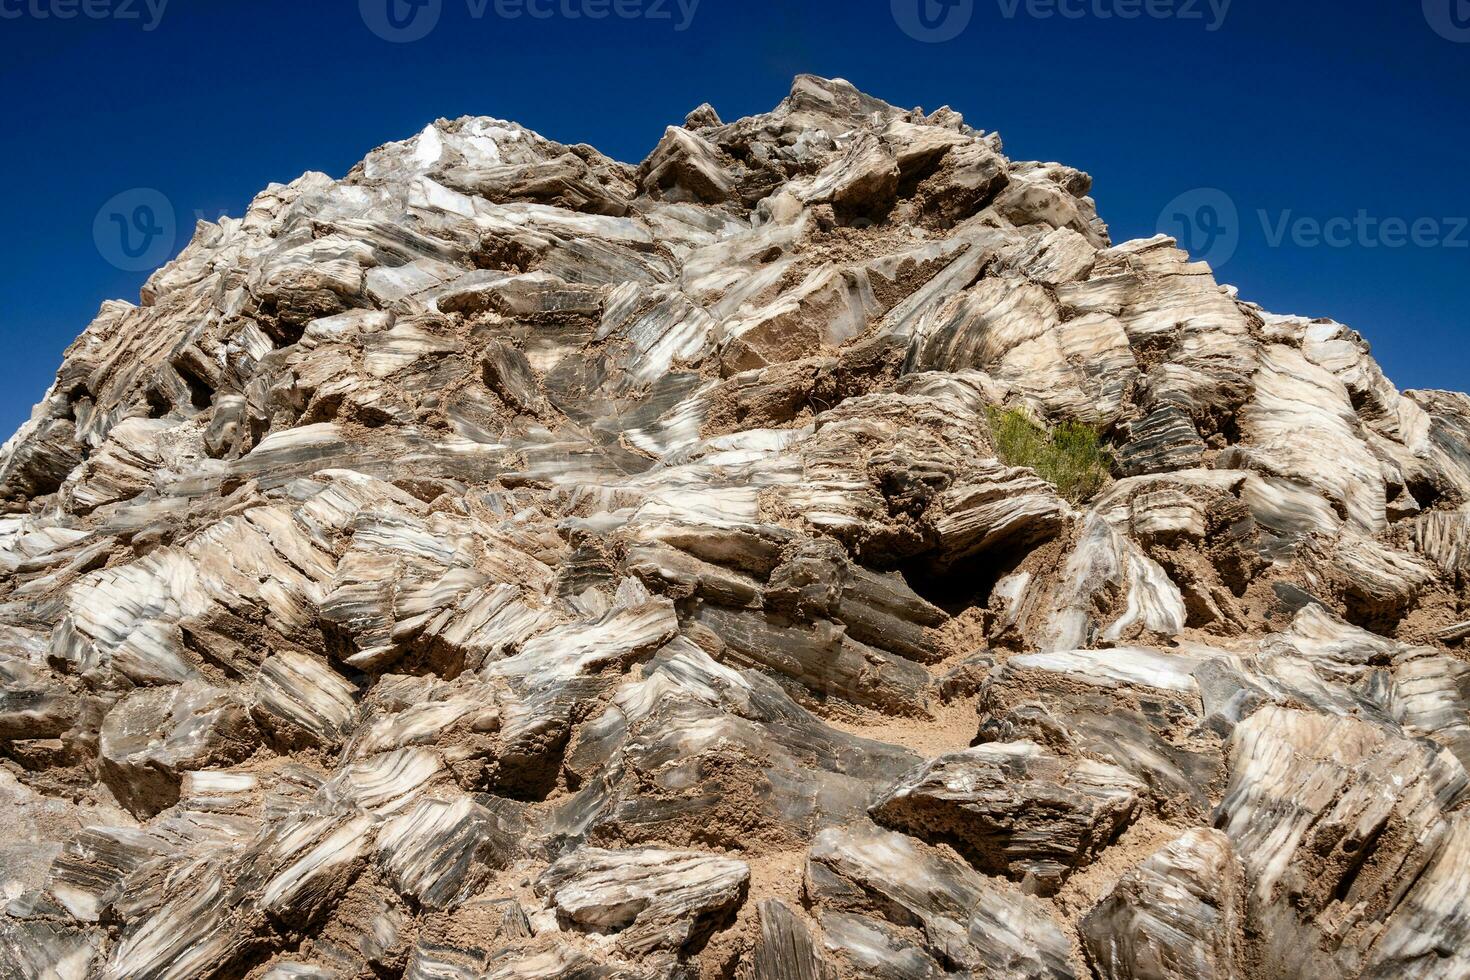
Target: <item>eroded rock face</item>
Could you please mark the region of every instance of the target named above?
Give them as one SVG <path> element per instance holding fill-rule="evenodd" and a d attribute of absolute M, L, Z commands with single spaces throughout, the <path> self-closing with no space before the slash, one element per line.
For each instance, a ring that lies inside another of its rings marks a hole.
<path fill-rule="evenodd" d="M 1086 915 L 1080 926 L 1090 962 L 1099 976 L 1113 980 L 1121 978 L 1228 980 L 1249 974 L 1241 959 L 1241 932 L 1244 912 L 1240 885 L 1241 867 L 1228 838 L 1217 831 L 1193 829 L 1126 873 L 1103 901 Z"/>
<path fill-rule="evenodd" d="M 1072 870 L 1085 866 L 1120 834 L 1138 810 L 1145 785 L 1118 768 L 1084 759 L 1063 760 L 1032 742 L 988 744 L 933 760 L 904 778 L 877 802 L 871 812 L 877 821 L 925 838 L 952 843 L 981 870 L 1023 881 L 1029 889 L 1042 894 L 1054 893 Z"/>
<path fill-rule="evenodd" d="M 1165 237 L 1113 245 L 1082 173 L 1060 164 L 1017 161 L 953 110 L 900 110 L 838 81 L 802 76 L 773 112 L 728 123 L 702 105 L 634 167 L 489 117 L 443 121 L 373 152 L 340 181 L 315 172 L 263 191 L 242 218 L 206 224 L 133 304 L 105 303 L 29 421 L 0 451 L 0 977 L 795 978 L 1464 977 L 1470 744 L 1470 397 L 1396 390 L 1347 326 L 1269 313 L 1240 299 Z M 1113 453 L 1113 480 L 1089 500 L 1070 499 L 1020 460 L 999 458 L 992 409 L 1093 426 Z"/>
<path fill-rule="evenodd" d="M 1237 729 L 1232 744 L 1233 779 L 1220 810 L 1221 825 L 1234 841 L 1247 869 L 1252 910 L 1266 926 L 1273 960 L 1305 972 L 1332 970 L 1375 976 L 1451 976 L 1466 969 L 1463 943 L 1457 941 L 1466 921 L 1452 913 L 1468 870 L 1462 862 L 1468 828 L 1462 808 L 1470 782 L 1461 763 L 1436 745 L 1347 717 L 1329 717 L 1274 706 L 1261 709 Z M 1435 962 L 1426 961 L 1429 922 L 1442 922 L 1444 946 L 1435 945 Z M 1369 934 L 1351 926 L 1353 921 L 1373 924 Z"/>
<path fill-rule="evenodd" d="M 985 877 L 959 861 L 903 835 L 859 825 L 849 829 L 824 831 L 813 844 L 807 868 L 805 889 L 818 914 L 828 949 L 839 964 L 837 975 L 881 973 L 890 968 L 898 975 L 963 975 L 968 972 L 1010 977 L 1077 977 L 1067 935 L 1048 907 L 1010 884 Z"/>
<path fill-rule="evenodd" d="M 584 848 L 552 865 L 537 882 L 537 890 L 546 895 L 550 906 L 574 928 L 602 934 L 617 933 L 617 946 L 636 955 L 657 949 L 679 950 L 742 902 L 749 880 L 749 870 L 744 862 L 691 852 L 678 852 L 649 849 L 618 851 Z"/>

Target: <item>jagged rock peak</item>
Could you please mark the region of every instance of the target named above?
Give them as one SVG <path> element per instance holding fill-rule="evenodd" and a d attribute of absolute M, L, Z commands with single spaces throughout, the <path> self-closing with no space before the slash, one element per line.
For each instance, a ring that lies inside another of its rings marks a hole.
<path fill-rule="evenodd" d="M 1458 978 L 1469 974 L 1470 397 L 1395 389 L 1357 332 L 1330 320 L 1275 315 L 1240 299 L 1166 237 L 1112 244 L 1083 173 L 1057 163 L 1016 161 L 953 110 L 899 110 L 841 81 L 802 76 L 772 112 L 727 123 L 702 104 L 634 166 L 491 117 L 442 121 L 372 152 L 341 181 L 316 172 L 261 192 L 243 217 L 205 224 L 132 304 L 109 302 L 70 348 L 50 392 L 0 453 L 0 820 L 0 977 L 816 978 L 1297 976 Z"/>

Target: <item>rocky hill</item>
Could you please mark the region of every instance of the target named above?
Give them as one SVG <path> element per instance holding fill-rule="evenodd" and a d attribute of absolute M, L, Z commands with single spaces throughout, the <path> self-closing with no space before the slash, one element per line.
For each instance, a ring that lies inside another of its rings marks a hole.
<path fill-rule="evenodd" d="M 727 124 L 702 105 L 636 168 L 493 118 L 447 120 L 375 151 L 341 181 L 314 172 L 261 193 L 242 219 L 201 225 L 183 255 L 149 279 L 138 306 L 109 302 L 68 351 L 53 388 L 0 456 L 0 970 L 4 978 L 895 978 L 1463 978 L 1470 975 L 1470 397 L 1395 390 L 1352 329 L 1251 306 L 1165 237 L 1113 245 L 1079 170 L 1005 158 L 1001 142 L 950 111 L 900 110 L 836 81 L 802 77 L 775 111 Z"/>

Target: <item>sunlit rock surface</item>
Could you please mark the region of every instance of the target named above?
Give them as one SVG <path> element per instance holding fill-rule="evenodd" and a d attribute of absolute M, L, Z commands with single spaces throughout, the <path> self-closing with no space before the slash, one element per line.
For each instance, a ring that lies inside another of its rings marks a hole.
<path fill-rule="evenodd" d="M 897 109 L 842 82 L 802 76 L 773 112 L 729 123 L 701 105 L 636 167 L 489 117 L 442 121 L 374 151 L 340 181 L 316 172 L 263 191 L 242 218 L 206 224 L 133 304 L 109 301 L 72 346 L 35 415 L 0 451 L 0 978 L 141 978 L 1046 978 L 1467 977 L 1470 940 L 1470 397 L 1395 390 L 1352 328 L 1254 307 L 1165 237 L 1113 244 L 1081 171 L 1017 159 L 955 112 Z M 997 450 L 995 409 L 1092 426 L 1112 456 L 1111 482 L 1081 500 Z"/>

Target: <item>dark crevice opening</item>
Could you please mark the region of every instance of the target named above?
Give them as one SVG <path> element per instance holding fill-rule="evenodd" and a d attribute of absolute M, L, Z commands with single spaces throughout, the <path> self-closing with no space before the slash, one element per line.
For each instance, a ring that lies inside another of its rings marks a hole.
<path fill-rule="evenodd" d="M 1001 549 L 980 554 L 946 566 L 938 564 L 930 557 L 919 558 L 898 569 L 911 589 L 924 599 L 952 616 L 958 615 L 969 609 L 988 605 L 996 584 L 1015 571 L 1031 552 L 1029 547 L 1008 546 Z"/>
<path fill-rule="evenodd" d="M 198 411 L 207 410 L 213 404 L 214 390 L 208 383 L 191 372 L 179 371 L 178 373 L 189 389 L 191 405 Z"/>
<path fill-rule="evenodd" d="M 172 408 L 171 402 L 164 393 L 155 388 L 149 388 L 144 395 L 149 419 L 161 419 L 168 415 Z"/>
<path fill-rule="evenodd" d="M 1427 479 L 1420 478 L 1408 480 L 1406 488 L 1420 507 L 1421 511 L 1427 511 L 1431 510 L 1444 499 L 1444 494 L 1439 487 Z"/>

